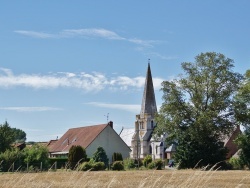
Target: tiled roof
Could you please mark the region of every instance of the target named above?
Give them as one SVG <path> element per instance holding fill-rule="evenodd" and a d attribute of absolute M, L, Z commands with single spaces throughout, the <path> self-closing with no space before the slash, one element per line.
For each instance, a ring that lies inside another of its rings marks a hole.
<path fill-rule="evenodd" d="M 49 152 L 56 152 L 69 151 L 70 147 L 74 145 L 79 145 L 83 147 L 83 148 L 87 148 L 94 140 L 109 124 L 100 124 L 102 125 L 97 125 L 82 127 L 69 129 L 59 140 L 50 147 L 49 148 Z"/>

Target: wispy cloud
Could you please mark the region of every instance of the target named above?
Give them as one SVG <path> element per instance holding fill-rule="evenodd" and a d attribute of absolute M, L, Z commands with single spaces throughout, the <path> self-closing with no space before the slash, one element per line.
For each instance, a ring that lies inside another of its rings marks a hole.
<path fill-rule="evenodd" d="M 42 107 L 0 107 L 0 110 L 16 111 L 19 112 L 36 112 L 49 111 L 53 111 L 64 110 L 60 108 L 48 107 L 44 106 Z"/>
<path fill-rule="evenodd" d="M 30 37 L 37 38 L 45 39 L 52 38 L 73 38 L 77 37 L 90 38 L 100 38 L 110 40 L 116 40 L 125 41 L 140 46 L 140 48 L 144 48 L 153 47 L 155 43 L 156 44 L 160 42 L 156 40 L 144 40 L 136 38 L 128 38 L 120 36 L 120 35 L 113 31 L 101 28 L 86 28 L 82 29 L 66 29 L 54 34 L 50 33 L 34 31 L 24 30 L 17 30 L 13 32 Z"/>
<path fill-rule="evenodd" d="M 95 102 L 88 102 L 90 103 L 86 103 L 84 104 L 91 105 L 98 107 L 107 108 L 121 110 L 130 111 L 128 112 L 136 113 L 140 112 L 140 107 L 141 107 L 140 105 L 132 104 L 113 104 L 109 103 Z"/>
<path fill-rule="evenodd" d="M 105 89 L 115 90 L 119 90 L 138 89 L 143 88 L 145 80 L 145 77 L 131 77 L 125 76 L 107 77 L 105 74 L 96 72 L 88 73 L 82 72 L 80 73 L 62 72 L 51 74 L 44 75 L 38 74 L 24 74 L 16 75 L 9 69 L 4 68 L 0 68 L 0 88 L 25 87 L 37 89 L 44 89 L 67 88 L 72 88 L 81 89 L 86 92 L 98 92 Z M 163 82 L 163 78 L 153 78 L 154 82 L 154 86 L 156 90 L 161 88 L 161 83 Z"/>

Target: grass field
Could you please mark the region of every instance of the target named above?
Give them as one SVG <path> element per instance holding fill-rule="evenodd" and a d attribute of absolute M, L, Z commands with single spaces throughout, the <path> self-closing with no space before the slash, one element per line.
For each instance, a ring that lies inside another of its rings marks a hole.
<path fill-rule="evenodd" d="M 250 171 L 210 171 L 188 170 L 163 170 L 159 171 L 153 170 L 141 170 L 137 171 L 101 171 L 97 172 L 61 171 L 53 172 L 31 173 L 4 173 L 0 174 L 0 188 L 11 188 L 16 187 L 20 188 L 29 187 L 39 187 L 37 188 L 49 187 L 54 188 L 65 187 L 110 187 L 125 188 L 129 187 L 134 188 L 141 188 L 156 187 L 160 188 L 165 187 L 191 187 L 189 188 L 198 187 L 250 187 Z"/>

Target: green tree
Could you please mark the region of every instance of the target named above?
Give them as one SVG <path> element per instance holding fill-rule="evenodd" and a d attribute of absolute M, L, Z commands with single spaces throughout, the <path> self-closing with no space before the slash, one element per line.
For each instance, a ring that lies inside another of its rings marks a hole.
<path fill-rule="evenodd" d="M 244 79 L 241 85 L 235 98 L 235 105 L 236 117 L 239 123 L 245 127 L 245 129 L 244 133 L 238 136 L 235 141 L 238 146 L 240 150 L 239 155 L 240 159 L 243 163 L 245 165 L 249 168 L 250 168 L 250 70 L 247 70 L 244 76 Z"/>
<path fill-rule="evenodd" d="M 49 162 L 48 161 L 48 148 L 45 146 L 37 144 L 35 144 L 31 146 L 33 147 L 27 147 L 23 150 L 24 154 L 24 162 L 30 166 L 32 165 L 35 168 L 40 168 L 41 163 L 41 161 L 44 168 L 48 167 Z"/>
<path fill-rule="evenodd" d="M 163 103 L 159 113 L 156 118 L 158 125 L 155 131 L 156 134 L 161 134 L 167 132 L 169 135 L 167 142 L 173 142 L 177 140 L 178 144 L 177 150 L 175 156 L 176 161 L 180 163 L 180 168 L 192 168 L 200 161 L 199 166 L 212 165 L 226 158 L 226 150 L 220 140 L 223 135 L 227 135 L 232 131 L 235 126 L 235 120 L 232 95 L 237 91 L 240 82 L 242 78 L 241 74 L 232 71 L 233 65 L 233 60 L 227 58 L 222 54 L 211 52 L 207 52 L 196 56 L 194 63 L 186 62 L 182 63 L 182 68 L 185 74 L 180 76 L 172 81 L 165 81 L 162 83 L 163 99 Z"/>
<path fill-rule="evenodd" d="M 79 163 L 86 161 L 87 159 L 86 151 L 82 146 L 78 145 L 74 145 L 70 148 L 69 153 L 68 160 L 72 169 L 74 169 L 77 165 Z"/>
<path fill-rule="evenodd" d="M 0 126 L 0 153 L 6 151 L 6 150 L 11 148 L 11 144 L 15 141 L 15 135 L 13 130 L 9 125 L 7 121 L 5 121 L 5 123 L 1 125 Z"/>
<path fill-rule="evenodd" d="M 26 134 L 23 130 L 15 128 L 12 128 L 13 132 L 14 132 L 15 142 L 25 142 L 26 140 Z"/>
<path fill-rule="evenodd" d="M 93 162 L 104 162 L 104 163 L 107 168 L 108 164 L 108 158 L 105 151 L 102 147 L 99 146 L 96 151 L 93 155 L 93 158 L 91 158 L 95 161 Z"/>

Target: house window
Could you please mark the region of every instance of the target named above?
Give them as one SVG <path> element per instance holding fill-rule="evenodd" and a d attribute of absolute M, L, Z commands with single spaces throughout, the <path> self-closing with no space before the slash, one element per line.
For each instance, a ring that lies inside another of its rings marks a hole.
<path fill-rule="evenodd" d="M 151 127 L 153 130 L 153 119 L 151 122 Z"/>

